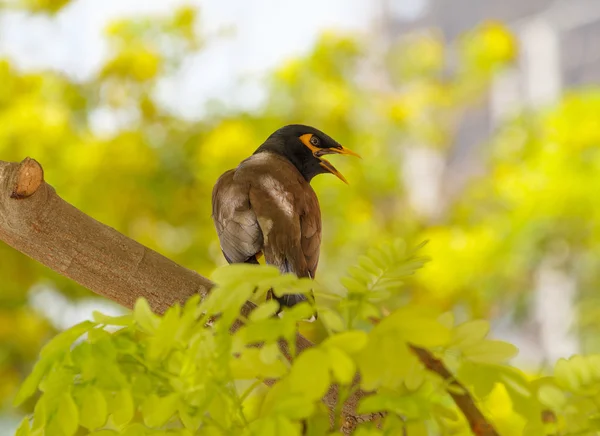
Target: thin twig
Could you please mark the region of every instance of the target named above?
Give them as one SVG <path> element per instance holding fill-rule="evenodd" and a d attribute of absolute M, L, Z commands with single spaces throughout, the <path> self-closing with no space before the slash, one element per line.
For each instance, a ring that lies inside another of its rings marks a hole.
<path fill-rule="evenodd" d="M 557 420 L 557 418 L 555 414 L 552 410 L 543 410 L 541 414 L 542 422 L 545 424 L 556 424 Z M 549 435 L 547 436 L 558 436 L 558 433 L 553 433 Z"/>
<path fill-rule="evenodd" d="M 443 362 L 426 349 L 408 344 L 411 350 L 426 368 L 442 377 L 453 389 L 447 391 L 450 395 L 467 420 L 473 433 L 477 436 L 500 436 L 492 425 L 487 420 L 477 406 L 474 399 L 467 390 L 453 375 L 446 367 Z"/>

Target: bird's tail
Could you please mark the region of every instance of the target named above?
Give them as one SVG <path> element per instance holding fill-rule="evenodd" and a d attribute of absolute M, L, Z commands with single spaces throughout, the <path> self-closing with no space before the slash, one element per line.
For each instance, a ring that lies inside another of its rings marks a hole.
<path fill-rule="evenodd" d="M 308 299 L 305 295 L 301 294 L 289 294 L 279 297 L 273 296 L 278 301 L 280 305 L 288 307 L 291 307 L 299 303 L 303 302 L 308 301 Z"/>
<path fill-rule="evenodd" d="M 278 297 L 271 292 L 272 298 L 278 301 L 281 307 L 291 307 L 302 302 L 308 301 L 307 296 L 302 294 L 289 294 Z M 309 319 L 306 319 L 306 321 L 311 322 L 315 321 L 318 316 L 316 310 Z"/>

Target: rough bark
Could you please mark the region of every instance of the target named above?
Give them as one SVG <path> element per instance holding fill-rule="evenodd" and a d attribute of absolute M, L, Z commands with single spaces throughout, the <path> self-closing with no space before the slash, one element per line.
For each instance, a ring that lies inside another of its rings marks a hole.
<path fill-rule="evenodd" d="M 96 293 L 132 309 L 137 297 L 145 297 L 156 312 L 163 312 L 176 302 L 183 302 L 197 292 L 205 297 L 212 283 L 203 276 L 185 268 L 90 217 L 60 198 L 52 187 L 44 182 L 42 167 L 33 159 L 25 159 L 21 164 L 0 162 L 0 239 L 9 245 L 63 275 L 70 278 Z"/>

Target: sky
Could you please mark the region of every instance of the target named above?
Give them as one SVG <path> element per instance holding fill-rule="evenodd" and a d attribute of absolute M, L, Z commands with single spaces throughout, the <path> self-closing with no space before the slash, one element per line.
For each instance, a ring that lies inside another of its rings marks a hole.
<path fill-rule="evenodd" d="M 334 29 L 339 31 L 368 32 L 376 15 L 378 2 L 371 0 L 305 0 L 301 2 L 290 0 L 193 0 L 189 1 L 173 0 L 75 0 L 54 17 L 36 16 L 14 12 L 0 16 L 0 55 L 8 55 L 21 67 L 27 69 L 51 68 L 63 71 L 78 80 L 88 77 L 101 66 L 108 53 L 108 47 L 103 37 L 103 30 L 110 21 L 116 18 L 145 14 L 167 13 L 179 5 L 190 4 L 200 6 L 202 34 L 209 35 L 207 47 L 185 64 L 179 75 L 163 82 L 158 91 L 160 97 L 168 106 L 181 108 L 183 115 L 192 115 L 201 112 L 203 105 L 210 99 L 234 96 L 240 106 L 250 106 L 261 98 L 260 79 L 268 71 L 287 59 L 308 51 L 322 31 Z M 399 0 L 405 5 L 419 0 Z"/>

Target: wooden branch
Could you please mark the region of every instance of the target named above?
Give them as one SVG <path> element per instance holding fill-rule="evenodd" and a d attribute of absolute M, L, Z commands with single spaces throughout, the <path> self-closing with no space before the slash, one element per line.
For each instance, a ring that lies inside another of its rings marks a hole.
<path fill-rule="evenodd" d="M 19 166 L 14 186 L 10 197 L 16 199 L 21 199 L 29 197 L 37 191 L 43 182 L 43 170 L 40 164 L 36 161 L 27 157 Z"/>
<path fill-rule="evenodd" d="M 476 405 L 474 400 L 465 387 L 454 377 L 441 360 L 434 357 L 432 353 L 425 349 L 413 345 L 409 345 L 410 349 L 427 369 L 438 374 L 451 386 L 456 389 L 448 390 L 448 391 L 458 407 L 466 418 L 473 433 L 477 436 L 499 436 L 495 429 L 487 420 Z"/>
<path fill-rule="evenodd" d="M 94 292 L 131 309 L 139 297 L 145 297 L 155 312 L 163 313 L 175 303 L 182 303 L 198 292 L 204 299 L 213 285 L 210 280 L 174 262 L 90 217 L 59 197 L 51 186 L 44 182 L 43 169 L 37 161 L 27 158 L 20 163 L 15 163 L 0 161 L 0 240 L 57 272 L 73 280 Z M 346 435 L 350 433 L 358 423 L 370 420 L 377 415 L 356 415 L 355 410 L 360 398 L 366 394 L 360 390 L 344 404 L 344 421 L 342 429 Z M 338 393 L 337 386 L 332 385 L 322 401 L 333 411 L 337 403 Z M 298 334 L 296 348 L 300 352 L 314 345 L 308 340 Z M 255 306 L 247 301 L 242 310 L 242 315 L 247 316 Z M 289 349 L 284 342 L 282 346 L 289 356 Z"/>
<path fill-rule="evenodd" d="M 51 186 L 43 182 L 42 168 L 35 160 L 26 159 L 19 164 L 0 161 L 0 239 L 9 245 L 63 275 L 70 278 L 96 293 L 132 309 L 137 297 L 146 297 L 154 311 L 161 313 L 177 302 L 184 302 L 195 292 L 205 296 L 212 285 L 210 281 L 196 273 L 183 267 L 88 216 L 60 198 Z"/>

